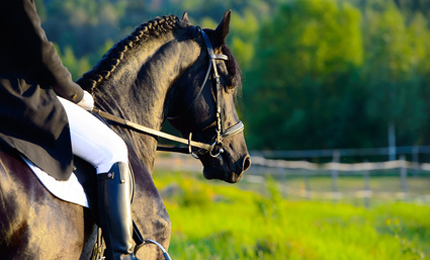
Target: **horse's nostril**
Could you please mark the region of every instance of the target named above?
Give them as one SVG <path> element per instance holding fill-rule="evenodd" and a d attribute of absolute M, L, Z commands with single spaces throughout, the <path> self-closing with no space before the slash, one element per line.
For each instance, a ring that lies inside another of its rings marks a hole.
<path fill-rule="evenodd" d="M 247 156 L 244 161 L 243 166 L 243 171 L 246 171 L 250 168 L 251 164 L 251 157 L 249 156 Z"/>

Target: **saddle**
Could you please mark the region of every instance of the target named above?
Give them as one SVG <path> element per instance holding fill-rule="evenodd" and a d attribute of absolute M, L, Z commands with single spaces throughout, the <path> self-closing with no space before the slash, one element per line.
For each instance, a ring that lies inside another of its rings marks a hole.
<path fill-rule="evenodd" d="M 76 157 L 74 160 L 74 171 L 68 181 L 59 181 L 49 175 L 30 161 L 24 156 L 20 155 L 24 162 L 26 163 L 36 176 L 44 187 L 53 195 L 58 199 L 73 203 L 88 208 L 92 208 L 91 201 L 93 201 L 96 195 L 96 191 L 92 187 L 96 187 L 96 175 L 94 167 L 93 167 L 82 159 Z"/>
<path fill-rule="evenodd" d="M 97 211 L 97 190 L 94 188 L 97 187 L 97 175 L 94 167 L 79 157 L 74 157 L 74 171 L 69 180 L 67 181 L 57 181 L 39 168 L 23 156 L 21 156 L 24 161 L 30 168 L 48 191 L 56 197 L 61 200 L 77 204 L 90 209 L 93 215 L 95 221 L 99 218 L 95 215 Z M 98 227 L 97 234 L 97 239 L 93 249 L 91 260 L 95 260 L 102 259 L 103 255 L 104 246 L 101 235 L 101 229 Z M 152 243 L 152 241 L 147 241 L 143 236 L 133 220 L 133 240 L 136 242 L 135 253 L 143 246 L 147 243 Z"/>

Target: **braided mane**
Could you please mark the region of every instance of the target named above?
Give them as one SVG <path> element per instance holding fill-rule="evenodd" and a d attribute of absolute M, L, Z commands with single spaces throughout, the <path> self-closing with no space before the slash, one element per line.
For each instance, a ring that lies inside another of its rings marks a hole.
<path fill-rule="evenodd" d="M 111 48 L 94 67 L 93 69 L 83 75 L 77 82 L 83 89 L 90 92 L 99 84 L 109 77 L 123 59 L 125 53 L 134 46 L 134 45 L 147 39 L 152 35 L 159 35 L 162 33 L 170 31 L 182 25 L 180 21 L 175 15 L 170 15 L 168 16 L 158 17 L 152 20 L 142 24 L 136 28 L 134 32 Z"/>

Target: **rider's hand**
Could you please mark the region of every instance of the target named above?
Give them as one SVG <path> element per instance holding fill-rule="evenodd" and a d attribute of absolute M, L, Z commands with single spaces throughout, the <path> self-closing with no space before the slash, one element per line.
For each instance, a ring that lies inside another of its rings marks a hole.
<path fill-rule="evenodd" d="M 91 111 L 93 111 L 92 110 L 94 106 L 94 100 L 91 94 L 88 92 L 84 90 L 84 94 L 83 99 L 76 105 L 78 105 L 86 110 Z"/>

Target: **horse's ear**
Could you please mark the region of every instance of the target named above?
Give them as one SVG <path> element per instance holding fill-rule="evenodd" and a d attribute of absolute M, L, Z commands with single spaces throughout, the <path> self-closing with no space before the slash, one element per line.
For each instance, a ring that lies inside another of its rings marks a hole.
<path fill-rule="evenodd" d="M 184 24 L 189 24 L 189 21 L 187 12 L 184 12 L 183 16 L 182 17 L 181 22 Z"/>
<path fill-rule="evenodd" d="M 231 11 L 232 10 L 227 10 L 229 11 L 226 11 L 222 20 L 215 30 L 216 37 L 219 42 L 218 41 L 219 46 L 223 44 L 229 32 L 230 23 Z"/>

